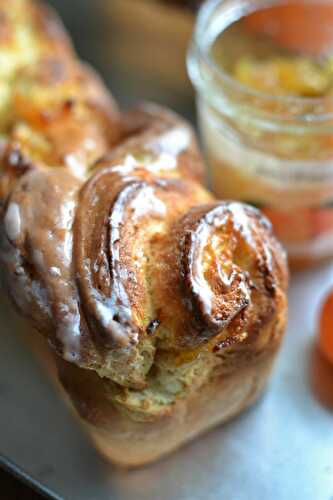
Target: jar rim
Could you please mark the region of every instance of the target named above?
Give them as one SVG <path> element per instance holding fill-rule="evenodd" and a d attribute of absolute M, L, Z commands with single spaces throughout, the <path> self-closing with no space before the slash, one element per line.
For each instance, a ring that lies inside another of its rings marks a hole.
<path fill-rule="evenodd" d="M 309 123 L 326 122 L 333 119 L 333 112 L 322 111 L 328 103 L 333 104 L 333 96 L 308 97 L 289 95 L 272 95 L 267 92 L 254 89 L 241 82 L 229 74 L 211 57 L 209 50 L 219 34 L 233 23 L 250 13 L 270 6 L 288 4 L 290 0 L 206 0 L 199 10 L 187 58 L 188 72 L 193 84 L 197 87 L 201 86 L 196 66 L 200 60 L 206 64 L 225 86 L 231 88 L 242 96 L 266 102 L 276 103 L 288 107 L 289 111 L 293 106 L 298 109 L 294 116 L 289 113 L 288 119 L 294 119 L 305 124 Z M 302 107 L 306 108 L 313 107 L 313 112 L 303 114 L 298 111 Z M 315 0 L 293 0 L 293 4 L 300 3 L 312 4 Z M 333 3 L 332 0 L 320 0 L 322 4 Z M 271 116 L 277 117 L 273 112 Z M 217 13 L 218 17 L 214 19 Z"/>

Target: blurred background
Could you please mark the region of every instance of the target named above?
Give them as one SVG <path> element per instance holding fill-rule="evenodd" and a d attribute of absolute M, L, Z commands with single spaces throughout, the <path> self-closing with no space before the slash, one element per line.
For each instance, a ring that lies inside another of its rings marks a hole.
<path fill-rule="evenodd" d="M 186 51 L 193 27 L 195 12 L 201 2 L 197 0 L 94 0 L 50 0 L 49 3 L 58 11 L 71 35 L 80 57 L 91 63 L 103 76 L 108 86 L 122 105 L 127 106 L 139 100 L 152 100 L 171 107 L 190 119 L 194 119 L 193 91 L 186 73 L 185 61 Z"/>

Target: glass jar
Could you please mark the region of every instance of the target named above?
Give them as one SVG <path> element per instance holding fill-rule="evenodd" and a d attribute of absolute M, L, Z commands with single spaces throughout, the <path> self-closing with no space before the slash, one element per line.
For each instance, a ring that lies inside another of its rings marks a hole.
<path fill-rule="evenodd" d="M 303 267 L 333 257 L 333 96 L 319 97 L 304 97 L 273 95 L 255 90 L 239 82 L 215 62 L 211 54 L 211 47 L 216 39 L 226 28 L 239 19 L 264 7 L 289 3 L 285 1 L 247 0 L 210 0 L 204 4 L 200 11 L 188 56 L 188 72 L 197 92 L 197 104 L 199 123 L 208 162 L 210 187 L 218 197 L 241 200 L 259 207 L 272 221 L 276 234 L 287 249 L 292 267 Z M 318 5 L 318 0 L 312 0 L 313 5 Z M 297 0 L 290 2 L 296 4 Z"/>

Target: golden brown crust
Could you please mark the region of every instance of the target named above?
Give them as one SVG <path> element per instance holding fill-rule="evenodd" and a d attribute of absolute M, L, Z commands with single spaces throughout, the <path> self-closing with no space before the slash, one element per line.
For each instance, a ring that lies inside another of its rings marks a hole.
<path fill-rule="evenodd" d="M 287 275 L 285 254 L 272 234 L 270 223 L 256 210 L 236 202 L 216 202 L 201 184 L 204 168 L 191 127 L 176 115 L 153 105 L 142 105 L 126 114 L 121 114 L 95 74 L 78 62 L 67 39 L 53 14 L 29 0 L 15 0 L 13 7 L 15 15 L 7 19 L 7 40 L 0 44 L 0 56 L 10 42 L 15 48 L 19 31 L 23 30 L 31 48 L 27 54 L 18 46 L 17 62 L 9 74 L 0 78 L 7 91 L 7 104 L 0 116 L 3 138 L 0 149 L 0 255 L 3 279 L 17 307 L 48 340 L 59 356 L 81 367 L 77 373 L 94 380 L 97 391 L 106 384 L 114 407 L 125 419 L 135 422 L 157 421 L 171 415 L 177 405 L 184 406 L 206 388 L 218 389 L 217 376 L 235 377 L 233 384 L 238 384 L 238 371 L 249 369 L 255 375 L 254 360 L 273 357 L 285 327 Z M 66 384 L 75 400 L 76 392 L 67 379 Z M 90 395 L 82 395 L 82 404 L 90 404 Z M 4 2 L 0 2 L 0 13 L 8 14 Z M 204 417 L 197 431 L 205 426 Z"/>
<path fill-rule="evenodd" d="M 272 350 L 266 352 L 264 356 L 231 374 L 226 375 L 217 371 L 208 382 L 197 391 L 190 393 L 186 399 L 178 400 L 170 412 L 157 419 L 146 422 L 136 422 L 121 413 L 109 398 L 107 389 L 95 379 L 95 375 L 87 370 L 82 374 L 82 370 L 59 359 L 58 363 L 59 377 L 84 427 L 101 453 L 109 460 L 121 466 L 130 467 L 141 466 L 160 458 L 204 432 L 232 418 L 258 400 L 266 386 L 276 352 Z"/>

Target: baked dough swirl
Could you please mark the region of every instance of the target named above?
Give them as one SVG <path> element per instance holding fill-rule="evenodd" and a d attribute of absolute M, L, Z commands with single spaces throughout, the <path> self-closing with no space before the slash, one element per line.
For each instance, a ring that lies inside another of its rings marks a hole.
<path fill-rule="evenodd" d="M 54 350 L 62 380 L 80 414 L 91 426 L 96 439 L 111 459 L 129 465 L 147 462 L 172 449 L 202 430 L 236 413 L 256 399 L 262 389 L 285 328 L 287 275 L 285 254 L 272 234 L 270 223 L 254 208 L 232 201 L 217 202 L 202 185 L 203 165 L 191 127 L 176 115 L 157 106 L 146 104 L 122 114 L 95 74 L 78 61 L 55 15 L 39 4 L 26 0 L 14 0 L 9 11 L 4 1 L 0 2 L 0 15 L 8 36 L 0 42 L 0 56 L 11 60 L 11 70 L 0 76 L 0 85 L 6 98 L 1 108 L 0 253 L 3 282 L 18 309 L 47 340 Z M 203 411 L 205 405 L 200 392 L 219 402 L 206 416 Z M 131 436 L 130 449 L 123 453 L 124 426 Z M 176 421 L 180 431 L 173 440 L 166 433 Z M 191 410 L 201 413 L 191 428 Z M 247 372 L 250 386 L 241 380 Z M 236 393 L 243 385 L 245 390 L 239 398 Z"/>

